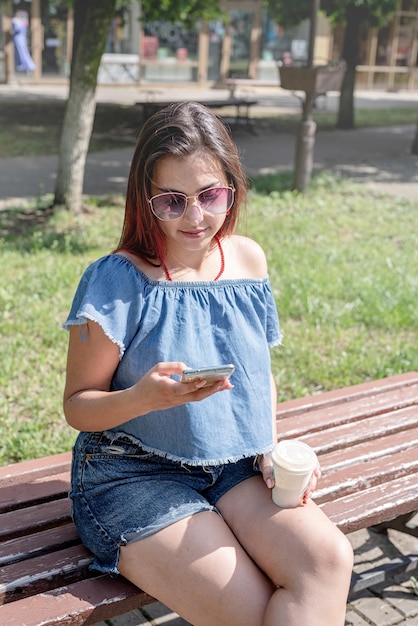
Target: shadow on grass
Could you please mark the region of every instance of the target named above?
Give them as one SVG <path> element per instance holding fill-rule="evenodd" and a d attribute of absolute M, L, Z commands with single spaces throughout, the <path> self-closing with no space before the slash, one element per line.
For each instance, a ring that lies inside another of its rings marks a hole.
<path fill-rule="evenodd" d="M 86 243 L 79 228 L 75 227 L 70 231 L 56 228 L 53 221 L 54 213 L 54 207 L 50 204 L 45 203 L 45 205 L 33 208 L 7 208 L 0 211 L 0 242 L 4 251 L 8 249 L 28 254 L 45 249 L 59 253 L 68 252 L 81 252 L 86 249 Z"/>
<path fill-rule="evenodd" d="M 292 190 L 293 180 L 293 172 L 283 172 L 281 173 L 271 173 L 257 176 L 249 179 L 249 186 L 250 190 L 263 195 L 269 195 L 274 192 L 281 193 Z"/>
<path fill-rule="evenodd" d="M 61 129 L 64 118 L 66 101 L 58 100 L 34 100 L 29 101 L 5 100 L 0 103 L 0 158 L 7 158 L 15 156 L 30 156 L 50 154 L 56 154 L 58 151 Z M 124 147 L 135 142 L 142 124 L 141 116 L 135 108 L 122 105 L 103 103 L 97 103 L 93 131 L 90 143 L 89 152 Z"/>

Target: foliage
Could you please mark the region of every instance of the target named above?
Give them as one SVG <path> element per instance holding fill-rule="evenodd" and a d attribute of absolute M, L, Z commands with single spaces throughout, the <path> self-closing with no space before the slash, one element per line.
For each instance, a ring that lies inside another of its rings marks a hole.
<path fill-rule="evenodd" d="M 141 5 L 142 13 L 145 21 L 155 21 L 159 20 L 171 22 L 182 22 L 187 26 L 192 26 L 199 20 L 209 21 L 213 19 L 218 19 L 223 16 L 226 17 L 226 13 L 220 8 L 220 0 L 161 0 L 158 3 L 153 0 L 142 0 Z"/>
<path fill-rule="evenodd" d="M 310 17 L 311 14 L 312 0 L 293 0 L 292 2 L 288 2 L 285 0 L 264 0 L 266 9 L 270 16 L 276 20 L 281 25 L 285 27 L 290 27 L 298 25 L 302 21 Z"/>
<path fill-rule="evenodd" d="M 209 21 L 215 19 L 227 18 L 227 14 L 221 6 L 221 0 L 160 0 L 157 2 L 154 0 L 141 0 L 141 10 L 144 21 L 155 21 L 182 22 L 189 27 L 193 25 L 199 20 Z M 50 7 L 61 6 L 63 0 L 47 0 Z M 119 9 L 126 5 L 126 0 L 116 0 L 116 9 Z M 74 6 L 77 0 L 64 0 L 68 6 Z M 0 5 L 6 4 L 11 0 L 0 0 Z"/>
<path fill-rule="evenodd" d="M 350 6 L 352 10 L 356 10 L 361 16 L 363 23 L 369 27 L 384 26 L 395 10 L 399 0 L 321 0 L 321 8 L 329 17 L 332 24 L 346 24 L 347 11 Z"/>
<path fill-rule="evenodd" d="M 418 595 L 418 583 L 417 579 L 413 576 L 411 576 L 409 580 L 410 580 L 412 586 L 411 587 L 412 593 L 414 593 L 417 597 Z"/>
<path fill-rule="evenodd" d="M 324 12 L 329 17 L 332 24 L 336 25 L 345 24 L 347 19 L 347 11 L 352 8 L 361 13 L 362 21 L 369 26 L 382 26 L 396 9 L 398 2 L 397 0 L 320 0 L 320 10 Z M 312 0 L 294 0 L 290 3 L 285 0 L 265 0 L 265 4 L 269 14 L 277 20 L 282 26 L 289 27 L 299 24 L 302 20 L 310 18 L 312 9 Z"/>

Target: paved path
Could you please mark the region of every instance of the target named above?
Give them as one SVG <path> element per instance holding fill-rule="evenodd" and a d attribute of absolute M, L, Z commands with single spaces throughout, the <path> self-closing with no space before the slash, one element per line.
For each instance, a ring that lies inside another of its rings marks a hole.
<path fill-rule="evenodd" d="M 418 200 L 418 157 L 409 153 L 415 129 L 412 125 L 384 128 L 364 128 L 347 131 L 330 130 L 317 133 L 314 154 L 314 171 L 327 170 L 335 171 L 382 192 Z M 12 202 L 14 198 L 34 198 L 53 192 L 57 168 L 57 156 L 41 156 L 34 158 L 17 157 L 9 159 L 0 159 L 0 200 Z M 292 133 L 273 133 L 260 129 L 256 135 L 243 130 L 233 133 L 249 175 L 293 170 L 296 138 Z M 126 148 L 88 154 L 83 192 L 90 195 L 104 195 L 125 192 L 131 157 L 134 149 L 133 145 Z"/>
<path fill-rule="evenodd" d="M 314 172 L 329 168 L 379 191 L 418 201 L 418 157 L 409 154 L 416 127 L 411 125 L 384 128 L 318 132 L 315 141 Z M 412 595 L 407 574 L 401 584 L 385 584 L 359 594 L 351 599 L 347 607 L 346 626 L 418 626 L 418 596 Z M 47 157 L 0 159 L 0 207 L 24 199 L 29 200 L 53 191 L 57 162 L 56 156 Z M 241 131 L 234 134 L 246 168 L 250 175 L 280 171 L 292 171 L 295 148 L 295 136 L 289 133 L 273 133 L 260 130 L 255 134 Z M 84 192 L 91 195 L 124 194 L 133 146 L 124 149 L 90 154 L 87 161 Z M 379 565 L 402 554 L 418 554 L 418 539 L 390 530 L 388 537 L 374 534 L 366 529 L 348 536 L 355 550 L 356 572 Z M 188 626 L 186 622 L 160 603 L 156 603 L 103 623 L 98 626 L 134 626 L 145 625 Z M 409 92 L 394 94 L 374 92 L 356 93 L 356 107 L 365 107 L 418 106 L 418 94 Z M 16 86 L 0 85 L 0 98 L 66 98 L 66 86 Z M 292 95 L 279 90 L 261 90 L 256 94 L 265 110 L 299 113 L 299 103 Z M 142 96 L 138 87 L 98 88 L 98 100 L 132 104 Z M 206 99 L 220 96 L 212 91 L 181 89 L 175 95 L 187 99 Z M 338 104 L 338 97 L 332 94 L 320 105 L 333 110 Z M 165 99 L 168 93 L 156 87 L 150 97 Z"/>

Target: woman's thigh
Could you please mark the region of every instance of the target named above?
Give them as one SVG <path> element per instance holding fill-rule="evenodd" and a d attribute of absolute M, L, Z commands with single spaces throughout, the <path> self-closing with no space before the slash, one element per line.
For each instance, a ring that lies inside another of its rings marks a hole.
<path fill-rule="evenodd" d="M 148 537 L 131 543 L 121 548 L 119 563 L 120 572 L 139 587 L 171 608 L 195 626 L 261 626 L 266 608 L 274 590 L 270 582 L 248 556 L 222 518 L 216 512 L 206 511 L 181 520 Z"/>
<path fill-rule="evenodd" d="M 216 504 L 218 509 L 240 543 L 258 566 L 278 587 L 287 587 L 300 584 L 313 571 L 317 577 L 322 564 L 341 564 L 341 569 L 350 572 L 350 559 L 351 549 L 345 537 L 313 501 L 309 501 L 306 505 L 290 509 L 282 509 L 273 503 L 271 497 L 271 490 L 266 487 L 261 477 L 255 477 L 239 484 L 224 495 Z"/>

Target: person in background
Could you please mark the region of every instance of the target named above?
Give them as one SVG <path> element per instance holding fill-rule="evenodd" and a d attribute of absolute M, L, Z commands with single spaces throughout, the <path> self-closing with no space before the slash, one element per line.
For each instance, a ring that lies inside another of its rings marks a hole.
<path fill-rule="evenodd" d="M 12 21 L 13 35 L 15 58 L 15 66 L 17 71 L 28 73 L 34 71 L 36 67 L 28 49 L 27 34 L 29 21 L 28 20 L 28 15 L 26 11 L 18 11 Z"/>

